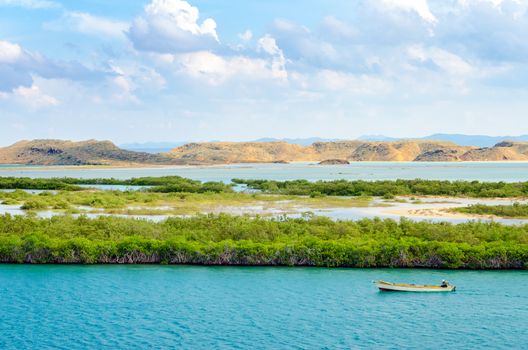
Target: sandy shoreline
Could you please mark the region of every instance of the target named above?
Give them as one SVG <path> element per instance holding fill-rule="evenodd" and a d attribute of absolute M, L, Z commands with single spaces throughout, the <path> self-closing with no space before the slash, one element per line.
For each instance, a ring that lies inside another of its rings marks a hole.
<path fill-rule="evenodd" d="M 446 208 L 433 208 L 429 209 L 406 209 L 388 210 L 384 212 L 391 215 L 396 215 L 404 217 L 413 217 L 417 218 L 422 217 L 428 217 L 437 219 L 446 218 L 456 219 L 473 220 L 478 220 L 480 219 L 485 220 L 504 219 L 504 218 L 492 215 L 488 215 L 468 214 L 453 212 Z"/>
<path fill-rule="evenodd" d="M 444 218 L 449 219 L 474 220 L 494 220 L 515 219 L 517 218 L 509 218 L 492 215 L 486 215 L 454 212 L 452 209 L 478 204 L 491 205 L 510 205 L 514 203 L 527 203 L 528 197 L 504 197 L 484 198 L 462 197 L 434 196 L 402 196 L 398 199 L 404 199 L 411 202 L 401 203 L 395 203 L 396 205 L 383 211 L 384 214 L 402 216 L 402 217 L 423 218 L 440 219 Z M 421 202 L 414 204 L 409 198 L 413 198 Z"/>

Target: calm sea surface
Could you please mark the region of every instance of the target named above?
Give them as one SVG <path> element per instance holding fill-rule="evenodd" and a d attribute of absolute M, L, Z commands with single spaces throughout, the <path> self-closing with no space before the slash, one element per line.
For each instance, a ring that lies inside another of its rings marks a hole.
<path fill-rule="evenodd" d="M 439 271 L 435 270 L 283 268 L 163 266 L 49 266 L 1 265 L 0 270 L 0 349 L 151 349 L 167 348 L 198 349 L 343 349 L 347 348 L 384 349 L 522 349 L 528 346 L 528 271 Z M 458 286 L 457 292 L 436 294 L 378 292 L 370 281 L 377 279 L 400 281 L 438 283 L 443 277 Z"/>
<path fill-rule="evenodd" d="M 503 181 L 528 181 L 528 162 L 486 162 L 464 163 L 442 162 L 427 163 L 415 162 L 358 162 L 348 165 L 321 165 L 305 163 L 285 164 L 246 164 L 199 167 L 132 168 L 91 168 L 55 167 L 51 168 L 41 167 L 0 166 L 0 176 L 55 177 L 110 178 L 127 178 L 145 176 L 154 176 L 177 175 L 203 181 L 219 181 L 230 182 L 232 178 L 285 180 L 296 179 L 319 180 L 342 179 L 384 180 L 397 179 L 413 179 L 417 178 L 430 179 L 458 180 Z"/>

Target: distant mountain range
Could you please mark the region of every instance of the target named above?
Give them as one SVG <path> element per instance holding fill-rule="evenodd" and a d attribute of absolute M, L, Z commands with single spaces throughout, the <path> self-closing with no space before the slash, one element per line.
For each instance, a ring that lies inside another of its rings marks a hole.
<path fill-rule="evenodd" d="M 295 144 L 304 146 L 308 146 L 316 142 L 328 142 L 339 141 L 339 139 L 332 139 L 316 137 L 312 137 L 308 138 L 284 138 L 280 139 L 276 138 L 261 138 L 250 142 L 279 142 L 277 141 L 286 142 L 291 144 Z"/>
<path fill-rule="evenodd" d="M 289 142 L 282 141 L 226 142 L 217 142 L 187 143 L 161 153 L 153 153 L 125 150 L 108 141 L 91 140 L 78 142 L 59 140 L 42 140 L 20 141 L 10 146 L 0 148 L 0 164 L 65 165 L 103 165 L 126 166 L 161 165 L 194 165 L 244 163 L 322 162 L 320 164 L 342 164 L 359 161 L 528 161 L 528 142 L 514 141 L 501 141 L 491 147 L 466 146 L 447 141 L 438 141 L 441 135 L 432 135 L 433 140 L 371 141 L 359 140 L 337 141 L 318 141 L 307 145 L 299 144 L 313 141 L 313 139 L 294 139 Z M 151 151 L 161 144 L 150 143 Z M 482 142 L 493 138 L 476 138 Z M 173 144 L 163 144 L 166 148 Z M 463 138 L 462 142 L 469 142 Z"/>
<path fill-rule="evenodd" d="M 168 157 L 197 164 L 261 163 L 310 162 L 320 162 L 324 164 L 330 164 L 363 161 L 515 161 L 528 161 L 528 142 L 518 142 L 510 141 L 500 142 L 492 147 L 461 146 L 447 141 L 412 140 L 394 141 L 369 141 L 352 140 L 348 141 L 315 142 L 307 146 L 283 142 L 214 142 L 190 143 L 176 148 L 165 154 Z"/>
<path fill-rule="evenodd" d="M 127 143 L 119 145 L 120 148 L 131 151 L 153 153 L 164 153 L 169 151 L 174 148 L 181 146 L 188 142 L 146 142 L 144 143 Z"/>
<path fill-rule="evenodd" d="M 154 153 L 163 153 L 168 152 L 173 149 L 181 146 L 191 142 L 146 142 L 144 143 L 127 143 L 119 145 L 121 148 L 132 151 Z M 309 138 L 285 138 L 281 139 L 277 138 L 261 138 L 250 142 L 276 142 L 280 141 L 289 143 L 294 144 L 306 146 L 310 145 L 315 142 L 322 142 L 337 141 L 337 139 L 328 139 L 316 137 Z M 221 141 L 215 140 L 207 142 L 219 142 Z"/>
<path fill-rule="evenodd" d="M 417 138 L 398 138 L 381 135 L 365 135 L 358 138 L 358 140 L 369 141 L 391 141 L 414 140 L 448 141 L 463 146 L 492 147 L 499 142 L 507 140 L 510 141 L 528 141 L 528 135 L 512 136 L 497 136 L 475 135 L 453 134 L 433 134 L 433 135 Z"/>
<path fill-rule="evenodd" d="M 158 153 L 137 152 L 120 148 L 109 141 L 92 140 L 77 142 L 58 140 L 33 140 L 31 141 L 20 141 L 8 147 L 0 148 L 0 164 L 65 165 L 103 165 L 126 166 L 161 165 L 197 165 L 243 163 L 321 162 L 321 164 L 345 164 L 358 161 L 528 161 L 528 142 L 508 141 L 499 142 L 492 147 L 463 146 L 447 141 L 412 140 L 396 141 L 318 141 L 306 146 L 282 141 L 268 142 L 216 142 L 188 143 L 172 149 L 168 152 Z"/>
<path fill-rule="evenodd" d="M 502 141 L 528 141 L 528 135 L 512 136 L 498 136 L 476 135 L 454 134 L 441 134 L 439 133 L 423 137 L 413 138 L 392 137 L 383 135 L 363 135 L 356 139 L 360 141 L 382 141 L 389 142 L 394 141 L 417 140 L 442 141 L 452 142 L 458 145 L 463 146 L 492 147 L 496 144 Z M 153 153 L 164 153 L 188 143 L 183 142 L 156 142 L 134 143 L 128 143 L 119 145 L 120 148 L 131 151 Z M 344 141 L 343 139 L 331 138 L 310 137 L 308 138 L 260 138 L 251 142 L 276 142 L 280 141 L 303 146 L 308 146 L 316 142 L 327 142 Z M 209 141 L 212 142 L 220 142 L 218 141 Z"/>

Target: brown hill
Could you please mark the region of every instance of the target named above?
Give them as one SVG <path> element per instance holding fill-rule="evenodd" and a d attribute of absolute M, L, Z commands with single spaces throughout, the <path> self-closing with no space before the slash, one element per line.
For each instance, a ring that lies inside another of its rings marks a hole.
<path fill-rule="evenodd" d="M 322 161 L 330 159 L 340 159 L 348 161 L 456 161 L 461 160 L 461 156 L 475 147 L 460 146 L 447 142 L 423 141 L 375 142 L 361 141 L 338 141 L 336 142 L 318 142 L 306 147 L 295 144 L 291 144 L 284 142 L 228 142 L 196 143 L 188 144 L 171 150 L 167 155 L 185 162 L 222 164 L 227 163 L 255 163 L 285 161 Z"/>
<path fill-rule="evenodd" d="M 517 161 L 523 161 L 528 160 L 528 142 L 521 142 L 503 141 L 490 148 L 482 148 L 474 149 L 464 154 L 461 158 L 461 160 L 468 161 L 479 161 L 483 160 L 494 161 L 506 161 L 510 160 Z"/>
<path fill-rule="evenodd" d="M 509 160 L 528 161 L 528 142 L 503 141 L 490 148 L 481 148 L 457 145 L 449 142 L 425 141 L 421 140 L 389 142 L 349 141 L 327 142 L 316 142 L 309 146 L 304 146 L 282 142 L 219 142 L 191 143 L 176 148 L 165 154 L 154 154 L 122 150 L 109 141 L 99 141 L 93 140 L 78 142 L 55 140 L 35 140 L 31 141 L 20 141 L 8 147 L 0 148 L 0 164 L 76 165 L 125 165 L 158 164 L 162 165 L 195 164 L 262 163 L 282 163 L 300 161 L 308 161 L 319 162 L 331 160 L 354 161 L 500 161 Z"/>
<path fill-rule="evenodd" d="M 138 164 L 166 164 L 177 163 L 177 160 L 162 155 L 128 151 L 119 148 L 109 141 L 100 141 L 92 140 L 77 142 L 58 140 L 33 140 L 31 141 L 21 141 L 4 148 L 0 148 L 0 163 L 5 164 L 24 164 L 47 165 L 115 165 Z"/>
<path fill-rule="evenodd" d="M 314 160 L 305 151 L 305 147 L 298 145 L 285 142 L 208 142 L 204 143 L 190 143 L 174 149 L 170 151 L 167 155 L 176 159 L 184 161 L 188 163 L 207 163 L 216 164 L 239 163 L 267 163 L 278 162 L 301 161 L 307 161 Z"/>
<path fill-rule="evenodd" d="M 358 146 L 346 159 L 353 161 L 445 161 L 456 160 L 446 156 L 446 154 L 452 154 L 459 155 L 464 153 L 471 148 L 459 146 L 449 142 L 425 141 L 400 141 L 396 142 L 361 142 Z"/>

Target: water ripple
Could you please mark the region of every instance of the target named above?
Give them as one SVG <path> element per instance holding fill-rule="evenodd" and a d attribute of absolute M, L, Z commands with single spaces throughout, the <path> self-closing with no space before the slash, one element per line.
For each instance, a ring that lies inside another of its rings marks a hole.
<path fill-rule="evenodd" d="M 528 271 L 489 271 L 485 272 L 379 269 L 259 268 L 171 266 L 45 266 L 1 265 L 0 270 L 0 349 L 128 349 L 132 348 L 235 349 L 329 349 L 370 348 L 396 349 L 471 348 L 516 349 L 528 344 L 528 292 Z M 458 285 L 458 292 L 443 294 L 379 293 L 370 282 L 378 278 L 386 280 L 435 283 L 445 277 Z"/>

